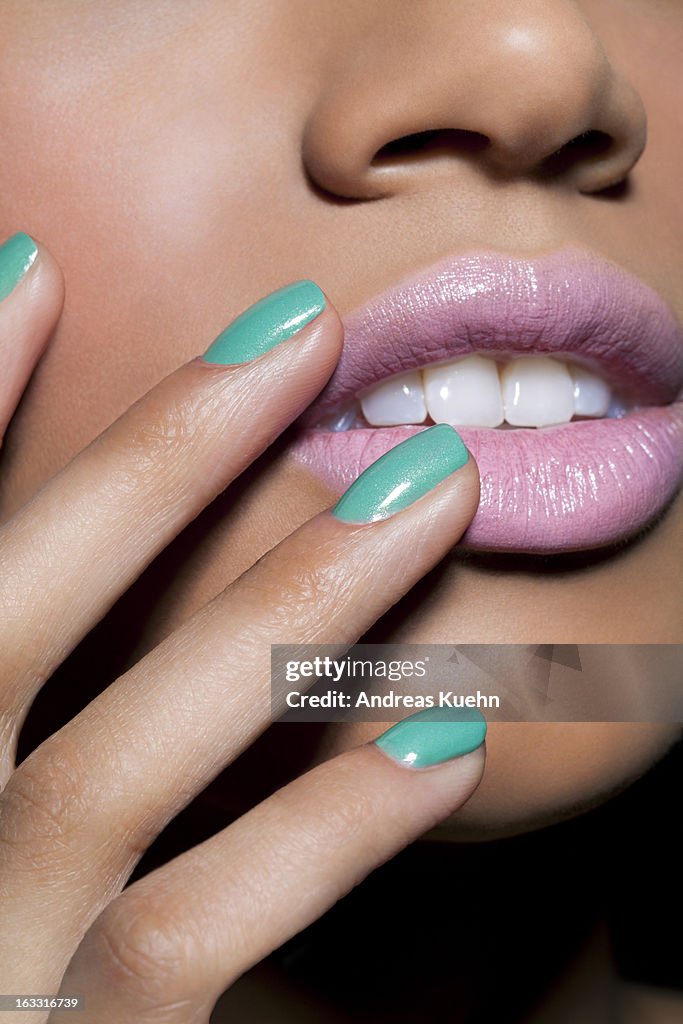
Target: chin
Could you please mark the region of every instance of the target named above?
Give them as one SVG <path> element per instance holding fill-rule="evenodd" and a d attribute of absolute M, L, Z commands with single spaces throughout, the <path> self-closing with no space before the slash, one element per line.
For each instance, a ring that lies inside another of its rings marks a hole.
<path fill-rule="evenodd" d="M 642 776 L 667 753 L 681 735 L 680 724 L 618 722 L 580 723 L 539 723 L 493 722 L 488 728 L 486 769 L 480 786 L 464 807 L 428 834 L 427 838 L 449 841 L 476 842 L 505 838 L 545 827 L 579 815 L 604 803 Z M 323 760 L 351 746 L 372 740 L 392 723 L 371 722 L 327 730 L 317 760 Z"/>

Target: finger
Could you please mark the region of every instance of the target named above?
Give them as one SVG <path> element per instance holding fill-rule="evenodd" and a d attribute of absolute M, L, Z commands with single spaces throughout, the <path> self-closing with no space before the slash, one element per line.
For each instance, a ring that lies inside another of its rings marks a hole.
<path fill-rule="evenodd" d="M 464 532 L 476 509 L 480 485 L 476 465 L 453 429 L 443 424 L 421 432 L 388 453 L 363 474 L 332 511 L 319 514 L 286 539 L 25 759 L 9 780 L 0 805 L 0 857 L 5 935 L 21 934 L 28 954 L 57 971 L 61 955 L 68 958 L 95 915 L 120 891 L 138 856 L 171 818 L 270 723 L 270 643 L 353 642 L 446 553 Z M 397 493 L 411 504 L 387 518 L 368 522 L 368 495 L 376 507 Z"/>
<path fill-rule="evenodd" d="M 249 310 L 222 335 L 203 358 L 196 358 L 179 368 L 148 393 L 45 486 L 0 532 L 0 574 L 7 613 L 0 624 L 0 649 L 13 674 L 0 697 L 17 730 L 40 685 L 170 540 L 257 457 L 315 396 L 331 374 L 340 354 L 342 328 L 336 312 L 312 282 L 300 282 L 281 290 Z"/>
<path fill-rule="evenodd" d="M 2 443 L 8 424 L 25 389 L 30 376 L 44 349 L 61 312 L 64 294 L 62 274 L 50 253 L 26 234 L 19 232 L 6 240 L 0 247 L 0 443 Z"/>
<path fill-rule="evenodd" d="M 275 794 L 230 827 L 134 884 L 109 906 L 87 934 L 64 978 L 62 993 L 83 993 L 90 1015 L 101 1024 L 153 1021 L 157 1024 L 206 1024 L 217 998 L 243 972 L 318 917 L 376 867 L 457 809 L 471 796 L 483 774 L 485 725 L 478 711 L 440 716 L 425 711 L 401 722 L 376 743 L 342 755 L 317 768 Z M 405 767 L 410 757 L 431 768 Z"/>

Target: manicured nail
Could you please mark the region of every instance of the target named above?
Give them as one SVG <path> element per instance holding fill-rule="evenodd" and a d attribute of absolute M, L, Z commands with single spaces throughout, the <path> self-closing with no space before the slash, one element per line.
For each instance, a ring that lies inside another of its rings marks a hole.
<path fill-rule="evenodd" d="M 459 709 L 443 707 L 423 710 L 400 721 L 374 741 L 378 747 L 400 764 L 415 768 L 430 767 L 472 752 L 484 742 L 487 730 L 486 721 L 476 708 Z"/>
<path fill-rule="evenodd" d="M 34 262 L 38 254 L 37 244 L 26 233 L 18 232 L 5 241 L 0 247 L 0 301 L 4 300 L 12 291 Z"/>
<path fill-rule="evenodd" d="M 228 365 L 246 362 L 258 357 L 294 335 L 319 315 L 325 309 L 325 297 L 320 288 L 312 281 L 304 280 L 292 283 L 258 301 L 239 316 L 216 338 L 204 355 L 204 361 Z"/>
<path fill-rule="evenodd" d="M 468 452 L 462 440 L 454 428 L 447 424 L 439 424 L 421 431 L 395 446 L 368 467 L 351 485 L 333 508 L 333 514 L 342 521 L 366 523 L 384 519 L 402 510 L 424 495 L 449 475 L 463 466 L 468 461 Z"/>

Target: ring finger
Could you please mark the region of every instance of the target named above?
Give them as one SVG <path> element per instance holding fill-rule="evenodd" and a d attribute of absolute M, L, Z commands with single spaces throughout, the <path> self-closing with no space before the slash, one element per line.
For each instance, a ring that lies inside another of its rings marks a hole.
<path fill-rule="evenodd" d="M 372 744 L 347 752 L 311 771 L 272 796 L 227 829 L 141 879 L 110 904 L 85 937 L 65 977 L 61 994 L 82 996 L 93 1019 L 102 1024 L 153 1021 L 157 1024 L 206 1024 L 217 998 L 239 975 L 325 911 L 365 875 L 460 806 L 471 796 L 483 773 L 485 726 L 477 711 L 454 713 L 437 722 L 433 713 L 413 715 Z M 406 753 L 426 759 L 427 769 L 406 767 Z M 390 756 L 379 754 L 378 743 Z"/>

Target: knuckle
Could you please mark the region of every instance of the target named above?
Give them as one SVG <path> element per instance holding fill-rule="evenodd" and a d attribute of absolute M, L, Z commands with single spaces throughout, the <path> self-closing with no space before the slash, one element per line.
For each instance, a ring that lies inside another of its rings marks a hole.
<path fill-rule="evenodd" d="M 73 855 L 79 846 L 87 816 L 88 790 L 83 767 L 65 745 L 53 744 L 35 751 L 12 774 L 0 798 L 0 842 L 14 854 L 15 860 L 24 861 L 31 870 L 57 866 L 62 859 L 71 864 L 73 871 Z"/>
<path fill-rule="evenodd" d="M 172 400 L 167 399 L 163 388 L 161 395 L 146 400 L 142 406 L 129 413 L 107 437 L 107 448 L 118 457 L 112 461 L 112 470 L 101 494 L 101 500 L 119 509 L 122 497 L 134 497 L 138 495 L 141 481 L 163 478 L 170 493 L 169 503 L 186 500 L 189 490 L 188 467 L 192 466 L 196 456 L 200 434 L 193 428 L 191 411 L 187 406 L 189 402 L 174 396 Z M 154 508 L 154 514 L 158 516 L 161 510 Z"/>
<path fill-rule="evenodd" d="M 188 408 L 189 402 L 175 396 L 174 400 L 159 406 L 155 403 L 151 408 L 147 405 L 128 425 L 124 441 L 126 449 L 132 456 L 136 467 L 143 471 L 157 462 L 159 458 L 172 458 L 186 450 L 195 433 L 192 427 L 192 410 Z"/>
<path fill-rule="evenodd" d="M 304 565 L 294 570 L 291 577 L 291 584 L 294 596 L 304 602 L 324 606 L 332 600 L 338 599 L 339 593 L 339 585 L 343 577 L 340 566 L 335 564 L 327 564 L 323 563 L 316 565 Z"/>
<path fill-rule="evenodd" d="M 312 560 L 310 551 L 306 557 L 289 565 L 286 573 L 271 573 L 266 559 L 263 563 L 262 570 L 253 581 L 257 592 L 258 605 L 271 623 L 276 624 L 281 622 L 291 622 L 293 608 L 301 618 L 315 609 L 316 619 L 323 619 L 328 610 L 338 609 L 344 602 L 344 594 L 349 584 L 343 566 L 336 560 L 321 558 L 316 562 Z"/>
<path fill-rule="evenodd" d="M 93 971 L 101 984 L 118 992 L 122 986 L 128 998 L 133 998 L 140 1008 L 157 1009 L 177 1004 L 187 992 L 186 984 L 191 955 L 189 936 L 185 934 L 166 904 L 148 898 L 142 899 L 124 894 L 108 906 L 92 926 L 84 941 L 86 947 L 89 972 Z"/>

